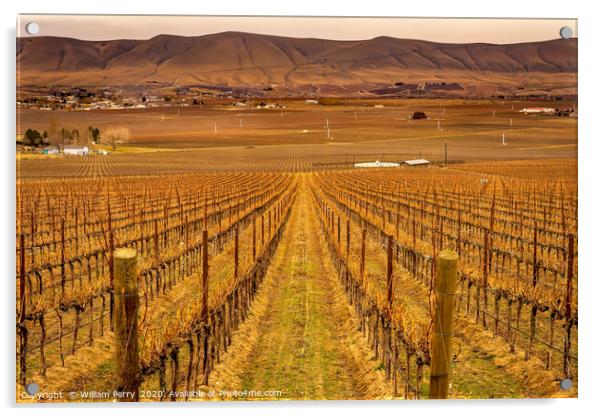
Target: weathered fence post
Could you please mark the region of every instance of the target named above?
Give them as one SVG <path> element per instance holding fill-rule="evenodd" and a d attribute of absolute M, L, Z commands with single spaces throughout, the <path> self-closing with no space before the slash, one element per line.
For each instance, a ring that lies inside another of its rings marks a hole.
<path fill-rule="evenodd" d="M 158 224 L 158 220 L 154 219 L 154 251 L 155 261 L 159 262 L 158 261 L 159 257 L 159 241 Z"/>
<path fill-rule="evenodd" d="M 26 386 L 27 382 L 27 362 L 26 358 L 27 350 L 27 329 L 25 325 L 26 305 L 26 277 L 25 254 L 25 237 L 23 233 L 20 233 L 20 241 L 19 284 L 19 306 L 20 308 L 18 324 L 17 329 L 18 327 L 20 338 L 20 348 L 19 353 L 20 367 L 19 382 L 22 386 Z"/>
<path fill-rule="evenodd" d="M 387 239 L 387 260 L 386 271 L 387 293 L 387 303 L 390 313 L 392 312 L 393 298 L 393 245 L 393 236 L 388 234 Z"/>
<path fill-rule="evenodd" d="M 209 362 L 208 357 L 209 345 L 209 341 L 208 337 L 210 336 L 208 300 L 208 229 L 205 227 L 202 233 L 202 265 L 201 288 L 202 293 L 201 308 L 201 317 L 203 324 L 203 360 L 202 371 L 203 373 L 202 384 L 207 386 L 208 380 L 208 370 Z"/>
<path fill-rule="evenodd" d="M 115 305 L 114 323 L 115 333 L 115 359 L 117 366 L 116 391 L 128 393 L 123 397 L 118 398 L 119 401 L 139 401 L 139 381 L 138 334 L 138 321 L 137 317 L 139 305 L 136 260 L 137 253 L 135 249 L 129 248 L 119 248 L 113 253 L 115 278 L 114 279 Z"/>
<path fill-rule="evenodd" d="M 255 261 L 257 256 L 256 237 L 256 218 L 253 218 L 253 222 L 252 227 L 253 225 L 252 244 L 252 257 L 253 261 Z"/>
<path fill-rule="evenodd" d="M 451 353 L 453 326 L 453 314 L 455 299 L 455 291 L 459 258 L 456 252 L 449 250 L 442 250 L 435 261 L 437 270 L 435 287 L 436 293 L 436 307 L 434 321 L 434 328 L 432 341 L 430 387 L 430 399 L 446 399 L 448 394 L 451 365 Z"/>
<path fill-rule="evenodd" d="M 366 234 L 366 228 L 362 228 L 361 250 L 360 251 L 360 275 L 362 282 L 364 281 L 365 267 L 365 256 Z"/>
<path fill-rule="evenodd" d="M 525 352 L 525 360 L 530 359 L 532 352 L 535 338 L 536 326 L 536 317 L 538 309 L 536 304 L 532 303 L 531 307 L 530 320 L 530 326 L 529 343 L 527 348 Z M 537 256 L 537 243 L 538 232 L 537 221 L 534 225 L 533 248 L 533 264 L 532 287 L 534 292 L 538 283 L 539 263 Z"/>
<path fill-rule="evenodd" d="M 108 201 L 108 235 L 109 265 L 110 287 L 114 289 L 114 259 L 113 255 L 114 251 L 114 238 L 112 226 L 112 218 L 110 204 Z M 114 291 L 110 293 L 109 318 L 110 325 L 112 330 L 114 330 Z M 62 264 L 64 264 L 64 259 L 62 259 Z M 63 222 L 64 225 L 64 219 Z M 63 234 L 64 237 L 64 231 Z"/>
<path fill-rule="evenodd" d="M 350 250 L 350 222 L 348 218 L 346 221 L 346 255 L 347 259 L 349 258 Z"/>
<path fill-rule="evenodd" d="M 571 334 L 571 330 L 573 325 L 572 314 L 573 281 L 574 269 L 574 235 L 568 235 L 568 249 L 567 270 L 565 308 L 565 321 L 566 319 L 565 329 L 563 363 L 563 373 L 566 378 L 572 378 L 572 372 L 570 366 Z"/>
<path fill-rule="evenodd" d="M 64 295 L 66 282 L 66 277 L 65 260 L 66 256 L 65 249 L 65 222 L 64 217 L 61 221 L 61 248 L 60 255 L 61 267 L 60 265 L 61 271 L 61 295 L 65 296 Z M 112 273 L 111 278 L 112 280 Z"/>
<path fill-rule="evenodd" d="M 234 283 L 235 285 L 238 279 L 239 259 L 239 230 L 238 226 L 235 227 L 234 246 Z"/>
<path fill-rule="evenodd" d="M 261 249 L 263 249 L 265 236 L 265 227 L 264 222 L 265 224 L 264 216 L 266 215 L 262 215 L 261 218 Z"/>
<path fill-rule="evenodd" d="M 483 274 L 482 278 L 483 290 L 483 305 L 482 324 L 485 329 L 489 328 L 487 324 L 488 304 L 488 275 L 489 270 L 488 265 L 490 253 L 490 243 L 489 230 L 485 229 L 484 232 L 483 257 L 483 268 L 482 270 Z"/>

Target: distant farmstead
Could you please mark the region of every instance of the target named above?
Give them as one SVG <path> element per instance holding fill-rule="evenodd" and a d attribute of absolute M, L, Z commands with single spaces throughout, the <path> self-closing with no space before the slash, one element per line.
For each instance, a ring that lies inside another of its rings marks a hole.
<path fill-rule="evenodd" d="M 542 114 L 540 113 L 548 114 L 555 113 L 557 110 L 554 108 L 535 107 L 531 107 L 529 108 L 524 108 L 519 112 L 526 114 Z"/>
<path fill-rule="evenodd" d="M 355 163 L 354 166 L 356 168 L 373 168 L 392 167 L 399 167 L 400 165 L 399 163 L 391 162 L 383 162 L 376 160 L 378 161 L 373 162 L 369 162 Z"/>
<path fill-rule="evenodd" d="M 430 164 L 431 162 L 425 159 L 414 159 L 412 160 L 407 160 L 403 162 L 404 165 L 411 166 L 426 166 Z"/>
<path fill-rule="evenodd" d="M 42 154 L 59 154 L 59 150 L 58 147 L 54 146 L 47 146 L 46 148 L 42 150 Z"/>
<path fill-rule="evenodd" d="M 89 148 L 86 146 L 65 146 L 64 145 L 63 150 L 64 155 L 86 156 L 89 154 Z"/>

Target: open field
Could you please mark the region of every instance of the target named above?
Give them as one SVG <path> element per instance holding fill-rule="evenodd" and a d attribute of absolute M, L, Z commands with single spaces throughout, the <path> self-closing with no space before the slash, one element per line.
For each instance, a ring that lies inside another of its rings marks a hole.
<path fill-rule="evenodd" d="M 332 99 L 329 105 L 306 104 L 301 100 L 272 99 L 265 102 L 285 105 L 285 109 L 254 109 L 246 107 L 235 107 L 230 104 L 203 106 L 173 107 L 123 110 L 57 111 L 18 110 L 19 128 L 48 129 L 49 119 L 54 119 L 64 128 L 85 128 L 91 125 L 101 129 L 118 124 L 131 128 L 135 147 L 184 148 L 302 144 L 346 144 L 353 143 L 363 149 L 365 142 L 394 142 L 408 153 L 441 153 L 443 141 L 447 140 L 453 157 L 465 155 L 464 159 L 481 158 L 513 158 L 518 151 L 532 149 L 547 156 L 576 154 L 576 120 L 537 115 L 526 116 L 518 112 L 525 107 L 538 107 L 573 108 L 574 102 L 548 102 L 509 100 L 465 100 L 443 99 L 439 100 L 403 99 Z M 430 119 L 407 121 L 414 111 L 424 111 Z M 506 133 L 507 149 L 501 149 L 502 133 Z M 373 106 L 384 105 L 382 109 Z"/>
<path fill-rule="evenodd" d="M 444 162 L 446 143 L 448 161 L 551 159 L 575 159 L 577 154 L 577 119 L 539 115 L 523 115 L 517 111 L 526 106 L 545 105 L 566 108 L 573 104 L 568 102 L 531 102 L 443 100 L 376 100 L 332 99 L 333 105 L 319 106 L 298 101 L 286 101 L 286 110 L 239 110 L 232 107 L 203 109 L 190 107 L 123 111 L 54 112 L 27 110 L 20 110 L 21 125 L 43 130 L 52 116 L 66 127 L 98 126 L 101 130 L 112 125 L 126 125 L 133 131 L 134 143 L 120 146 L 112 155 L 83 158 L 31 158 L 23 154 L 18 166 L 21 177 L 41 176 L 116 175 L 237 170 L 286 170 L 291 171 L 349 167 L 355 161 L 398 161 L 422 157 L 437 162 Z M 425 120 L 407 120 L 414 111 L 424 111 L 432 118 Z M 376 102 L 386 107 L 375 109 Z"/>

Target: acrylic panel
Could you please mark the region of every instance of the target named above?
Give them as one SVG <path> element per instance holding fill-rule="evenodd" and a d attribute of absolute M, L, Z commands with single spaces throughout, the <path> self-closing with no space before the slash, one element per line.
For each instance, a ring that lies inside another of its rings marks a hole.
<path fill-rule="evenodd" d="M 577 21 L 573 19 L 500 19 L 55 15 L 19 15 L 17 40 L 16 143 L 16 401 L 22 403 L 139 401 L 330 400 L 386 400 L 576 397 L 578 388 L 577 81 Z"/>

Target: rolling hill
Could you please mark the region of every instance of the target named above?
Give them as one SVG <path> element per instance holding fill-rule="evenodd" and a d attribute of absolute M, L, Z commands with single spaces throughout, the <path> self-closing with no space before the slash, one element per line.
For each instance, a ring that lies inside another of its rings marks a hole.
<path fill-rule="evenodd" d="M 449 44 L 384 37 L 358 41 L 345 41 L 294 38 L 235 32 L 225 32 L 195 37 L 160 35 L 147 40 L 123 40 L 91 41 L 54 37 L 17 38 L 17 64 L 18 84 L 43 86 L 60 85 L 133 85 L 151 82 L 256 88 L 271 87 L 290 91 L 312 88 L 327 90 L 360 90 L 405 83 L 413 84 L 451 82 L 461 84 L 465 93 L 472 94 L 513 91 L 542 91 L 552 93 L 575 94 L 577 85 L 577 39 L 499 45 L 482 43 L 462 44 Z"/>

